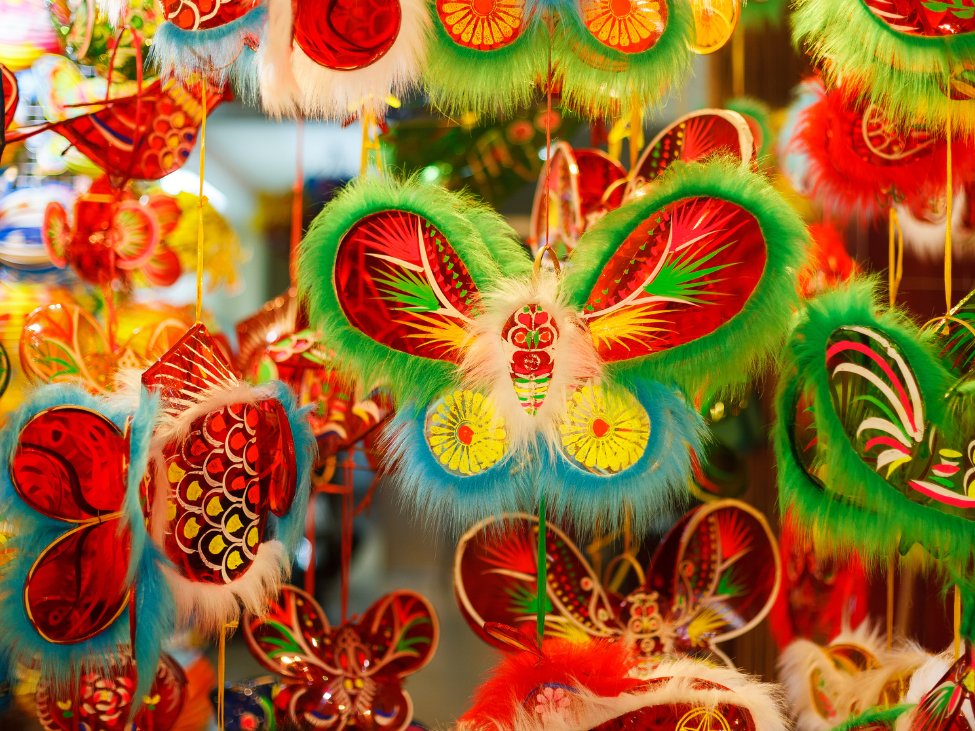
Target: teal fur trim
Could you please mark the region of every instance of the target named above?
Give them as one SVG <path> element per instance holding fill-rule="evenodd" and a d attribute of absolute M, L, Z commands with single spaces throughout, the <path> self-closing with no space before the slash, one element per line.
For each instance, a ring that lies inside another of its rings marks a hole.
<path fill-rule="evenodd" d="M 584 470 L 559 453 L 552 456 L 554 463 L 540 468 L 535 502 L 544 493 L 550 518 L 563 525 L 571 525 L 580 537 L 592 537 L 597 524 L 606 534 L 623 528 L 629 515 L 633 534 L 640 537 L 659 525 L 662 516 L 683 514 L 689 497 L 688 485 L 693 478 L 691 452 L 703 454 L 703 438 L 707 430 L 703 420 L 686 402 L 680 394 L 657 382 L 637 380 L 635 395 L 649 416 L 651 433 L 644 453 L 632 466 L 616 474 L 600 475 Z"/>
<path fill-rule="evenodd" d="M 142 507 L 141 483 L 147 471 L 149 444 L 152 438 L 160 405 L 159 395 L 151 395 L 145 387 L 140 386 L 140 395 L 139 404 L 130 425 L 130 448 L 127 491 L 125 500 L 124 511 L 128 518 L 132 539 L 131 555 L 135 558 L 130 564 L 127 580 L 131 581 L 135 579 L 135 574 L 138 567 L 138 558 L 142 553 L 148 537 Z"/>
<path fill-rule="evenodd" d="M 922 124 L 936 130 L 945 130 L 947 116 L 947 98 L 944 91 L 949 74 L 958 69 L 975 54 L 975 33 L 939 38 L 916 37 L 896 32 L 870 11 L 862 0 L 797 0 L 792 17 L 794 44 L 806 51 L 823 70 L 830 85 L 838 84 L 841 78 L 846 87 L 861 89 L 864 96 L 880 107 L 888 120 L 901 125 Z M 952 123 L 957 137 L 975 132 L 975 101 L 953 101 L 951 111 Z"/>
<path fill-rule="evenodd" d="M 900 350 L 914 374 L 927 412 L 926 421 L 948 431 L 951 427 L 943 422 L 946 411 L 943 398 L 952 379 L 932 350 L 932 334 L 920 332 L 903 313 L 884 309 L 876 280 L 859 280 L 808 302 L 785 353 L 777 402 L 777 421 L 773 436 L 779 471 L 780 506 L 783 512 L 791 510 L 802 530 L 814 536 L 818 551 L 843 554 L 853 549 L 876 567 L 883 566 L 894 550 L 907 550 L 915 541 L 942 556 L 968 562 L 975 554 L 971 520 L 916 504 L 889 484 L 856 454 L 832 405 L 826 359 L 827 341 L 836 329 L 845 326 L 864 326 L 880 332 Z M 792 444 L 793 408 L 801 392 L 812 389 L 816 431 L 828 446 L 823 464 L 830 484 L 824 485 L 804 471 Z"/>
<path fill-rule="evenodd" d="M 756 218 L 766 242 L 767 259 L 764 271 L 754 291 L 740 312 L 709 334 L 688 343 L 642 357 L 606 364 L 604 372 L 610 379 L 631 386 L 639 378 L 677 384 L 687 393 L 698 394 L 703 388 L 710 394 L 739 388 L 766 365 L 784 341 L 793 312 L 798 309 L 797 276 L 807 257 L 808 237 L 801 219 L 763 177 L 741 167 L 740 163 L 727 159 L 717 159 L 704 163 L 674 163 L 649 192 L 606 215 L 589 231 L 585 233 L 573 253 L 571 271 L 566 277 L 563 289 L 570 304 L 581 311 L 603 268 L 629 234 L 655 212 L 678 200 L 696 197 L 709 197 L 725 200 L 744 208 Z"/>
<path fill-rule="evenodd" d="M 742 9 L 739 25 L 742 29 L 757 29 L 769 25 L 776 28 L 780 26 L 788 8 L 789 0 L 748 0 Z"/>
<path fill-rule="evenodd" d="M 754 120 L 761 131 L 762 138 L 760 147 L 757 152 L 760 164 L 770 162 L 766 158 L 771 154 L 774 141 L 774 135 L 769 125 L 770 109 L 763 101 L 750 97 L 738 97 L 727 102 L 726 108 L 743 116 Z"/>
<path fill-rule="evenodd" d="M 4 629 L 0 634 L 0 661 L 39 659 L 39 669 L 45 681 L 61 686 L 75 679 L 79 668 L 85 665 L 108 670 L 114 663 L 120 646 L 128 646 L 130 637 L 128 608 L 103 632 L 87 641 L 71 644 L 54 644 L 43 639 L 28 618 L 23 598 L 23 588 L 31 567 L 45 549 L 72 528 L 72 524 L 44 516 L 31 509 L 17 494 L 8 468 L 17 448 L 19 435 L 26 422 L 41 411 L 57 406 L 71 405 L 98 411 L 124 431 L 126 418 L 131 414 L 123 404 L 95 397 L 75 385 L 60 384 L 39 387 L 18 410 L 11 414 L 0 436 L 0 449 L 4 462 L 0 475 L 0 497 L 3 519 L 9 522 L 13 535 L 5 546 L 14 551 L 14 558 L 0 569 L 0 608 Z M 176 614 L 174 600 L 160 568 L 167 561 L 147 538 L 138 497 L 139 484 L 145 471 L 147 449 L 153 426 L 152 420 L 156 407 L 156 399 L 142 398 L 133 422 L 130 444 L 130 470 L 123 510 L 132 538 L 131 562 L 139 564 L 135 573 L 136 604 L 138 615 L 135 659 L 140 680 L 136 698 L 147 694 L 156 671 L 163 639 L 172 633 Z"/>
<path fill-rule="evenodd" d="M 668 17 L 664 30 L 654 47 L 639 53 L 624 53 L 605 45 L 596 39 L 584 24 L 579 3 L 562 0 L 558 5 L 560 23 L 556 28 L 552 54 L 557 78 L 561 84 L 563 104 L 590 118 L 628 115 L 635 95 L 641 107 L 657 105 L 665 99 L 670 89 L 678 87 L 691 71 L 694 55 L 688 44 L 693 34 L 693 15 L 690 3 L 682 0 L 659 0 L 667 5 Z"/>
<path fill-rule="evenodd" d="M 214 83 L 222 84 L 231 79 L 238 85 L 247 88 L 256 83 L 256 77 L 248 82 L 245 77 L 257 71 L 256 67 L 250 68 L 254 54 L 245 42 L 249 38 L 263 39 L 268 19 L 267 7 L 260 4 L 232 22 L 210 29 L 193 31 L 181 29 L 170 22 L 163 22 L 158 27 L 149 52 L 149 62 L 158 66 L 161 76 L 183 79 L 198 72 L 205 72 Z"/>
<path fill-rule="evenodd" d="M 298 280 L 299 294 L 308 304 L 310 319 L 314 326 L 321 329 L 325 340 L 336 353 L 338 367 L 354 374 L 367 374 L 387 384 L 399 404 L 409 400 L 427 403 L 459 381 L 459 369 L 454 363 L 417 356 L 391 349 L 352 326 L 342 311 L 332 282 L 336 254 L 344 236 L 356 222 L 373 213 L 388 210 L 404 210 L 426 218 L 441 232 L 463 261 L 479 291 L 489 291 L 502 277 L 501 262 L 507 273 L 530 272 L 531 262 L 526 250 L 517 243 L 511 230 L 498 215 L 475 203 L 469 197 L 412 181 L 370 180 L 351 183 L 316 217 L 302 243 Z"/>
<path fill-rule="evenodd" d="M 893 729 L 896 722 L 902 715 L 914 709 L 917 704 L 900 704 L 888 707 L 878 706 L 869 708 L 865 711 L 848 719 L 841 724 L 833 728 L 832 731 L 855 731 L 872 727 L 875 723 L 885 726 L 889 729 Z"/>
<path fill-rule="evenodd" d="M 548 66 L 548 30 L 540 21 L 538 12 L 531 12 L 532 3 L 526 3 L 525 14 L 526 19 L 523 31 L 513 42 L 497 50 L 481 51 L 459 45 L 448 34 L 437 12 L 435 2 L 430 2 L 430 13 L 433 27 L 428 45 L 424 75 L 424 83 L 430 105 L 449 115 L 472 111 L 485 114 L 507 116 L 516 108 L 530 105 L 538 83 L 544 83 Z"/>
<path fill-rule="evenodd" d="M 537 456 L 528 451 L 509 453 L 492 467 L 470 476 L 456 475 L 447 471 L 431 450 L 423 431 L 429 404 L 422 407 L 412 400 L 400 407 L 386 432 L 387 438 L 385 448 L 390 463 L 397 466 L 390 478 L 396 486 L 405 509 L 412 514 L 420 517 L 424 526 L 442 528 L 454 535 L 459 535 L 471 525 L 490 516 L 516 512 L 531 503 L 528 483 L 535 473 L 531 466 L 537 463 Z"/>
<path fill-rule="evenodd" d="M 289 559 L 293 560 L 304 534 L 306 513 L 309 501 L 311 478 L 311 472 L 317 458 L 317 443 L 309 419 L 309 413 L 314 405 L 299 408 L 297 399 L 290 388 L 279 380 L 268 382 L 276 391 L 276 397 L 285 409 L 295 450 L 297 479 L 296 493 L 289 513 L 282 517 L 269 515 L 275 526 L 275 537 L 283 543 Z"/>

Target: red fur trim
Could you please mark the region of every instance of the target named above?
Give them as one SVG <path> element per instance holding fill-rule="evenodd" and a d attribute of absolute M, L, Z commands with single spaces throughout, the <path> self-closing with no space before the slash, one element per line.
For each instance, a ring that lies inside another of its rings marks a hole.
<path fill-rule="evenodd" d="M 616 697 L 640 685 L 641 681 L 626 676 L 640 663 L 632 644 L 620 641 L 594 640 L 577 642 L 565 640 L 546 640 L 543 644 L 543 656 L 530 652 L 521 652 L 506 657 L 492 669 L 490 676 L 475 692 L 473 705 L 458 721 L 459 726 L 469 729 L 486 729 L 511 728 L 515 718 L 532 692 L 541 685 L 555 683 L 585 689 L 601 697 Z"/>
<path fill-rule="evenodd" d="M 834 288 L 859 271 L 858 265 L 848 254 L 842 235 L 831 225 L 822 223 L 808 225 L 808 232 L 812 241 L 811 254 L 808 264 L 799 273 L 799 292 L 807 298 Z"/>
<path fill-rule="evenodd" d="M 826 91 L 821 80 L 814 80 L 820 99 L 800 114 L 789 148 L 808 157 L 811 196 L 823 205 L 826 214 L 844 220 L 854 215 L 870 219 L 885 213 L 891 190 L 898 203 L 903 200 L 909 203 L 931 195 L 944 187 L 946 168 L 946 144 L 940 136 L 934 143 L 934 149 L 914 160 L 893 161 L 866 152 L 864 146 L 854 147 L 856 91 L 848 88 Z M 957 186 L 973 173 L 973 149 L 970 143 L 955 140 L 953 144 L 953 180 Z M 900 138 L 909 145 L 906 133 Z"/>

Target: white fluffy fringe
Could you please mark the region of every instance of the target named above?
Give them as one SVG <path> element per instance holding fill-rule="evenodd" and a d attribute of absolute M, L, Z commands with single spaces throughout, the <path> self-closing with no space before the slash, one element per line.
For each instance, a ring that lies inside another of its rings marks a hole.
<path fill-rule="evenodd" d="M 293 19 L 290 0 L 268 0 L 269 20 L 268 31 L 259 56 L 262 101 L 265 110 L 274 117 L 301 115 L 324 119 L 345 120 L 358 114 L 360 109 L 382 119 L 388 108 L 388 96 L 402 96 L 417 86 L 423 68 L 431 23 L 426 0 L 401 0 L 402 20 L 398 36 L 387 53 L 368 67 L 350 71 L 328 69 L 311 60 L 292 40 Z"/>
<path fill-rule="evenodd" d="M 791 712 L 796 720 L 797 731 L 826 731 L 845 721 L 849 716 L 878 704 L 880 693 L 889 682 L 898 676 L 911 676 L 932 657 L 912 641 L 900 643 L 889 652 L 879 630 L 865 621 L 855 631 L 845 628 L 829 645 L 856 645 L 876 659 L 879 666 L 851 675 L 838 669 L 826 653 L 826 649 L 807 640 L 796 640 L 781 653 L 778 663 L 780 681 L 783 683 Z M 819 714 L 813 697 L 810 677 L 814 669 L 818 670 L 826 687 L 831 693 L 831 699 L 837 715 L 829 720 Z"/>
<path fill-rule="evenodd" d="M 536 444 L 536 436 L 541 435 L 549 445 L 556 445 L 560 439 L 559 425 L 564 420 L 567 400 L 573 388 L 600 376 L 600 362 L 590 337 L 575 311 L 560 301 L 558 282 L 554 273 L 543 273 L 537 285 L 525 280 L 505 280 L 494 290 L 481 296 L 484 312 L 468 327 L 469 341 L 461 367 L 464 373 L 465 384 L 488 395 L 505 423 L 512 449 Z M 528 304 L 538 304 L 551 315 L 559 333 L 554 356 L 554 368 L 547 394 L 537 414 L 533 417 L 525 411 L 518 399 L 508 369 L 508 359 L 503 349 L 502 328 L 511 314 Z"/>
<path fill-rule="evenodd" d="M 269 600 L 277 595 L 290 569 L 284 546 L 280 541 L 272 540 L 261 544 L 249 569 L 239 578 L 228 584 L 203 583 L 189 580 L 170 567 L 164 569 L 174 596 L 180 621 L 192 625 L 206 636 L 217 636 L 225 624 L 238 621 L 241 613 L 241 607 L 256 617 L 264 616 L 267 612 Z"/>
<path fill-rule="evenodd" d="M 941 260 L 944 256 L 946 211 L 936 221 L 922 221 L 916 218 L 904 204 L 896 206 L 898 219 L 904 239 L 904 245 L 920 258 L 927 261 Z M 953 256 L 958 257 L 970 254 L 975 244 L 975 232 L 964 225 L 964 213 L 969 203 L 964 188 L 953 195 L 952 219 Z"/>
<path fill-rule="evenodd" d="M 736 670 L 720 667 L 712 667 L 698 660 L 684 659 L 658 664 L 646 678 L 670 678 L 667 682 L 660 684 L 645 692 L 625 693 L 615 697 L 600 697 L 584 689 L 572 695 L 574 711 L 561 716 L 556 714 L 541 715 L 521 708 L 510 731 L 585 731 L 599 726 L 611 720 L 645 707 L 674 704 L 691 704 L 709 709 L 726 703 L 746 709 L 753 718 L 756 731 L 786 731 L 787 724 L 783 715 L 779 691 L 775 685 L 762 683 Z M 694 689 L 694 682 L 700 679 L 723 685 L 726 689 Z"/>

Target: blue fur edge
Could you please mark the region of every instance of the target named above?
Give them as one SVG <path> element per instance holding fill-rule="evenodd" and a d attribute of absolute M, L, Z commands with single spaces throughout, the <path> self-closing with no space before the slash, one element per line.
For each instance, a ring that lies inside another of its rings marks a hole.
<path fill-rule="evenodd" d="M 268 10 L 261 4 L 230 23 L 215 28 L 194 31 L 181 29 L 170 22 L 163 22 L 157 28 L 149 54 L 149 62 L 157 64 L 163 77 L 176 76 L 181 78 L 197 71 L 206 71 L 215 82 L 224 83 L 230 79 L 245 90 L 243 96 L 256 87 L 256 54 L 242 42 L 246 35 L 257 35 L 262 41 L 268 18 Z"/>
<path fill-rule="evenodd" d="M 598 520 L 600 530 L 611 532 L 624 526 L 629 511 L 633 533 L 640 536 L 655 526 L 661 516 L 680 514 L 688 499 L 688 485 L 693 477 L 691 453 L 703 454 L 703 440 L 707 432 L 705 422 L 686 402 L 681 394 L 656 381 L 637 379 L 635 396 L 647 412 L 650 422 L 650 435 L 644 453 L 633 466 L 615 475 L 596 475 L 576 466 L 557 450 L 540 472 L 535 502 L 544 491 L 550 519 L 570 524 L 584 535 L 592 533 Z"/>
<path fill-rule="evenodd" d="M 71 524 L 35 513 L 17 494 L 10 475 L 9 465 L 17 446 L 18 437 L 25 423 L 43 410 L 57 406 L 73 405 L 98 411 L 123 430 L 128 412 L 124 405 L 97 398 L 75 385 L 59 384 L 38 388 L 24 404 L 10 416 L 0 435 L 0 453 L 5 461 L 0 473 L 0 498 L 3 518 L 11 522 L 16 533 L 5 546 L 14 550 L 14 558 L 0 571 L 0 614 L 3 618 L 4 630 L 0 635 L 0 662 L 10 662 L 14 659 L 39 657 L 41 676 L 56 686 L 69 682 L 82 664 L 105 668 L 111 665 L 119 646 L 129 644 L 129 609 L 125 610 L 107 630 L 84 642 L 71 644 L 53 644 L 40 637 L 28 618 L 23 600 L 23 587 L 28 573 L 39 553 L 71 528 Z M 133 420 L 133 437 L 130 443 L 130 475 L 123 510 L 132 529 L 132 562 L 138 564 L 136 591 L 137 621 L 135 660 L 139 678 L 136 698 L 148 693 L 157 669 L 163 638 L 169 635 L 174 628 L 175 606 L 170 590 L 157 564 L 166 561 L 147 538 L 138 497 L 138 486 L 145 467 L 147 446 L 153 427 L 154 401 L 144 400 L 137 411 L 138 424 Z"/>
<path fill-rule="evenodd" d="M 442 527 L 457 535 L 475 523 L 490 516 L 518 512 L 530 504 L 528 480 L 533 473 L 528 464 L 519 461 L 519 455 L 510 453 L 492 467 L 476 475 L 466 477 L 452 474 L 445 469 L 431 450 L 424 435 L 426 415 L 430 404 L 422 406 L 411 400 L 399 409 L 386 432 L 385 444 L 391 465 L 396 465 L 391 478 L 400 493 L 401 502 L 427 526 Z"/>
<path fill-rule="evenodd" d="M 270 516 L 275 526 L 275 535 L 284 545 L 289 557 L 293 560 L 304 532 L 306 512 L 309 500 L 312 469 L 317 458 L 317 445 L 308 416 L 311 406 L 300 408 L 292 391 L 286 384 L 277 380 L 266 383 L 275 389 L 275 396 L 284 407 L 290 427 L 296 456 L 297 486 L 291 510 L 285 517 Z"/>

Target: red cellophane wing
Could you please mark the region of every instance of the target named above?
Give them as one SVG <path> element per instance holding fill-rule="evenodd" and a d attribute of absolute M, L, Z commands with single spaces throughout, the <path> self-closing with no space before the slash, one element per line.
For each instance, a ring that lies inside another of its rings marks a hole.
<path fill-rule="evenodd" d="M 27 613 L 36 630 L 47 640 L 59 643 L 76 643 L 97 635 L 115 621 L 127 604 L 130 588 L 126 580 L 130 555 L 130 537 L 120 513 L 125 499 L 129 438 L 116 425 L 97 412 L 78 407 L 68 406 L 51 408 L 37 414 L 22 429 L 10 469 L 15 489 L 28 506 L 44 515 L 77 525 L 48 546 L 38 557 L 28 573 L 23 595 Z"/>
<path fill-rule="evenodd" d="M 636 165 L 636 172 L 627 185 L 623 198 L 628 199 L 653 182 L 675 161 L 689 162 L 702 160 L 715 154 L 730 155 L 749 165 L 753 163 L 757 154 L 755 139 L 746 120 L 734 111 L 717 109 L 707 109 L 694 112 L 679 118 L 657 135 L 645 149 Z"/>
<path fill-rule="evenodd" d="M 502 524 L 490 518 L 475 525 L 460 539 L 455 556 L 455 593 L 466 621 L 482 639 L 498 648 L 511 651 L 511 644 L 483 629 L 486 622 L 510 626 L 534 635 L 537 609 L 537 558 L 538 524 L 536 517 L 524 514 L 505 515 Z M 546 531 L 548 566 L 546 637 L 614 637 L 623 633 L 624 627 L 617 618 L 618 597 L 610 597 L 575 544 L 560 530 L 549 521 Z"/>

